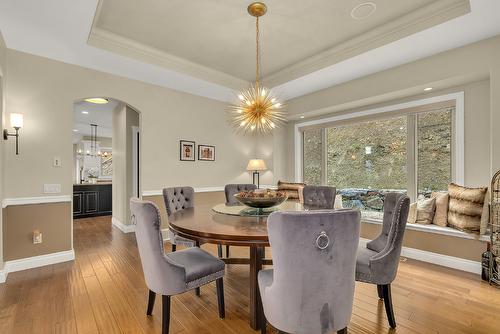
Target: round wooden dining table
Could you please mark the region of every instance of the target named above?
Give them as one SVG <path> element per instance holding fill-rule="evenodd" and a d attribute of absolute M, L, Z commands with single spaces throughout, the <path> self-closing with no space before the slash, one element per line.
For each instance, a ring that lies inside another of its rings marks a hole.
<path fill-rule="evenodd" d="M 287 211 L 300 211 L 304 210 L 303 206 L 296 202 L 287 201 L 278 206 L 262 213 L 243 206 L 228 206 L 221 204 L 215 206 L 209 205 L 200 205 L 174 213 L 169 219 L 169 228 L 177 235 L 199 242 L 199 244 L 206 243 L 220 244 L 230 246 L 242 246 L 249 247 L 250 253 L 250 258 L 233 258 L 229 257 L 221 259 L 227 264 L 248 264 L 250 269 L 249 282 L 249 300 L 250 326 L 255 330 L 259 329 L 259 314 L 261 308 L 257 276 L 263 265 L 273 262 L 264 258 L 265 254 L 264 250 L 269 244 L 267 228 L 267 219 L 269 212 L 278 210 Z"/>

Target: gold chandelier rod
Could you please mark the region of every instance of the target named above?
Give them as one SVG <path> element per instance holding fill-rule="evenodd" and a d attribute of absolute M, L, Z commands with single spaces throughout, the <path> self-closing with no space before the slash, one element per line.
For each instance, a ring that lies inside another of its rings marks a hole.
<path fill-rule="evenodd" d="M 259 27 L 259 18 L 257 15 L 256 20 L 256 87 L 257 91 L 259 90 L 260 78 L 260 49 L 259 36 L 260 32 Z"/>

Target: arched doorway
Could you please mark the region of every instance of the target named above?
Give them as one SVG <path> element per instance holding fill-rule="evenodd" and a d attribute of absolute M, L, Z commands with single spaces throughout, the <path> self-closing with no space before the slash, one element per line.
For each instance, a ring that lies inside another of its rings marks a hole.
<path fill-rule="evenodd" d="M 128 233 L 134 230 L 130 217 L 129 201 L 131 197 L 139 197 L 141 188 L 140 167 L 140 128 L 140 112 L 125 102 L 120 100 L 107 97 L 80 98 L 74 102 L 73 109 L 74 124 L 73 131 L 73 215 L 73 219 L 111 216 L 113 225 L 123 232 Z"/>

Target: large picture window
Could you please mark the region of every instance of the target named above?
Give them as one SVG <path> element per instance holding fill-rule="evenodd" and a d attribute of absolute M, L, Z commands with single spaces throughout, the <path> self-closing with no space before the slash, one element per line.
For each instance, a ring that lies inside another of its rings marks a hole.
<path fill-rule="evenodd" d="M 430 197 L 432 192 L 446 190 L 453 177 L 453 117 L 455 109 L 454 100 L 437 105 L 421 106 L 415 110 L 394 112 L 394 116 L 369 117 L 362 120 L 350 119 L 339 124 L 334 123 L 320 128 L 304 129 L 303 134 L 303 180 L 308 184 L 322 184 L 336 187 L 338 194 L 342 195 L 344 207 L 356 207 L 366 212 L 380 213 L 383 208 L 383 200 L 386 193 L 395 191 L 408 194 L 413 201 L 420 197 Z"/>

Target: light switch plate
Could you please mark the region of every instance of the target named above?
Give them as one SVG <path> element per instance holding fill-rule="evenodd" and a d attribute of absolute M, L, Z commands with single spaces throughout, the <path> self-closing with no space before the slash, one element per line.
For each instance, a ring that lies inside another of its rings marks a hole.
<path fill-rule="evenodd" d="M 60 193 L 61 191 L 61 184 L 44 184 L 44 193 Z"/>
<path fill-rule="evenodd" d="M 53 167 L 61 167 L 62 163 L 61 162 L 61 158 L 59 157 L 54 157 L 53 162 Z"/>

